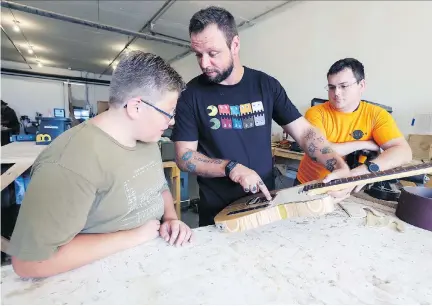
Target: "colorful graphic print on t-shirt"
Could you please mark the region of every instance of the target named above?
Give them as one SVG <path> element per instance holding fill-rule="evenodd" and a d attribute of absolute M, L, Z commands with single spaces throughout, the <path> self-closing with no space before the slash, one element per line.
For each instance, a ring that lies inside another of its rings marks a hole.
<path fill-rule="evenodd" d="M 248 129 L 261 126 L 265 126 L 266 122 L 264 108 L 262 101 L 258 101 L 250 103 L 235 105 L 221 104 L 216 106 L 214 105 L 207 106 L 208 116 L 210 117 L 211 129 L 217 130 L 218 129 Z"/>

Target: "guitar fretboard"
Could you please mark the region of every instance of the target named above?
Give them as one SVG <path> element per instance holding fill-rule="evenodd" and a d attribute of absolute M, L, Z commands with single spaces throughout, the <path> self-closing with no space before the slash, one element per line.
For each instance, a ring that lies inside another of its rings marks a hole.
<path fill-rule="evenodd" d="M 339 179 L 334 180 L 327 183 L 317 183 L 304 186 L 302 192 L 306 192 L 310 190 L 327 187 L 327 186 L 331 186 L 349 183 L 361 181 L 371 179 L 378 177 L 382 177 L 397 174 L 401 174 L 412 171 L 424 169 L 432 166 L 431 162 L 427 163 L 403 167 L 399 167 L 383 171 L 372 173 L 362 175 L 358 176 Z"/>

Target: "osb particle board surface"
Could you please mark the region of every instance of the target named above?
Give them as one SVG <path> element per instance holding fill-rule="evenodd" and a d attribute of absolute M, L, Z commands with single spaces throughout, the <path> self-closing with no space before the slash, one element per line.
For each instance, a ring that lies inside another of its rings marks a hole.
<path fill-rule="evenodd" d="M 117 254 L 71 272 L 43 280 L 20 280 L 9 267 L 2 269 L 2 302 L 6 304 L 65 304 L 293 304 L 432 304 L 432 243 L 432 233 L 406 224 L 406 232 L 401 233 L 389 228 L 366 227 L 363 219 L 348 218 L 345 212 L 340 209 L 323 217 L 285 220 L 243 233 L 224 234 L 219 232 L 212 226 L 195 229 L 196 240 L 193 245 L 181 248 L 167 246 L 160 238 L 149 243 Z"/>
<path fill-rule="evenodd" d="M 362 191 L 362 192 L 352 194 L 352 201 L 360 203 L 366 203 L 365 205 L 371 206 L 371 207 L 379 209 L 390 212 L 395 212 L 398 203 L 394 201 L 387 201 L 375 198 L 367 194 Z"/>

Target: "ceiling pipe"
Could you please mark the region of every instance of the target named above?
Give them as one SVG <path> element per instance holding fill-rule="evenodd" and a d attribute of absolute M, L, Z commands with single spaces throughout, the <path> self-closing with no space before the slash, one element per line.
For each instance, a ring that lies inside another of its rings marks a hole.
<path fill-rule="evenodd" d="M 109 80 L 102 80 L 86 78 L 83 77 L 69 76 L 55 74 L 51 74 L 38 72 L 34 72 L 18 70 L 15 69 L 1 68 L 1 74 L 4 75 L 35 78 L 60 81 L 73 82 L 83 84 L 89 84 L 107 86 L 111 85 Z"/>
<path fill-rule="evenodd" d="M 268 10 L 256 16 L 249 20 L 246 20 L 242 22 L 238 25 L 238 29 L 239 31 L 253 26 L 255 24 L 252 22 L 256 21 L 273 12 L 280 9 L 288 4 L 293 4 L 299 2 L 299 0 L 289 0 Z M 169 64 L 173 64 L 172 63 L 181 59 L 192 53 L 192 52 L 191 48 L 189 50 L 182 53 L 169 60 L 168 61 Z"/>
<path fill-rule="evenodd" d="M 173 5 L 176 0 L 169 0 L 164 3 L 164 4 L 151 18 L 150 20 L 146 22 L 144 26 L 139 30 L 139 32 L 143 32 L 149 29 L 151 29 L 154 23 Z M 132 37 L 126 44 L 123 48 L 115 57 L 105 69 L 99 76 L 99 78 L 108 70 L 119 56 L 132 44 L 137 40 L 137 37 Z M 182 42 L 189 48 L 189 42 L 187 41 L 177 39 L 172 37 L 168 37 L 168 39 L 174 39 L 174 40 Z M 155 36 L 151 34 L 147 34 L 147 35 L 151 35 L 153 37 Z"/>
<path fill-rule="evenodd" d="M 192 50 L 188 50 L 184 52 L 177 55 L 173 58 L 168 61 L 168 65 L 169 63 L 170 65 L 176 61 L 181 59 L 192 53 Z"/>
<path fill-rule="evenodd" d="M 11 9 L 45 17 L 63 21 L 82 25 L 107 31 L 140 38 L 148 40 L 158 41 L 164 43 L 181 47 L 185 47 L 189 48 L 189 45 L 182 42 L 171 39 L 165 38 L 156 37 L 150 34 L 141 33 L 107 25 L 86 20 L 61 14 L 50 11 L 48 11 L 37 8 L 8 1 L 2 0 L 1 2 L 1 6 Z"/>
<path fill-rule="evenodd" d="M 6 32 L 3 27 L 2 25 L 1 28 L 3 32 L 14 47 L 21 56 L 26 64 L 28 65 L 31 70 L 32 68 L 25 58 L 22 53 L 18 48 L 10 37 Z"/>
<path fill-rule="evenodd" d="M 160 37 L 171 38 L 171 39 L 175 39 L 182 42 L 189 44 L 190 44 L 190 41 L 175 37 L 168 35 L 153 31 L 150 31 L 151 34 L 156 35 Z"/>

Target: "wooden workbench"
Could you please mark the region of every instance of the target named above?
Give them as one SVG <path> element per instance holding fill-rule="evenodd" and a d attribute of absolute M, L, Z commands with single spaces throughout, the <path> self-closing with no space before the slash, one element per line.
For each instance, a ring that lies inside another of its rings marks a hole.
<path fill-rule="evenodd" d="M 291 159 L 297 160 L 301 160 L 303 158 L 304 154 L 303 152 L 297 152 L 286 149 L 278 148 L 279 147 L 274 147 L 273 146 L 272 151 L 273 156 Z"/>
<path fill-rule="evenodd" d="M 194 229 L 196 239 L 193 244 L 180 248 L 169 246 L 160 238 L 138 247 L 114 255 L 68 273 L 41 280 L 20 280 L 9 265 L 2 270 L 2 303 L 8 304 L 234 304 L 432 304 L 432 233 L 406 224 L 406 231 L 402 233 L 389 227 L 377 228 L 366 227 L 363 219 L 349 218 L 343 210 L 338 210 L 324 217 L 285 220 L 246 232 L 230 234 L 220 233 L 213 226 Z M 352 198 L 347 201 L 364 201 Z"/>
<path fill-rule="evenodd" d="M 1 164 L 14 164 L 6 172 L 1 175 L 1 191 L 5 188 L 10 184 L 24 172 L 32 166 L 37 157 L 47 146 L 42 145 L 38 145 L 34 142 L 13 142 L 1 147 Z"/>
<path fill-rule="evenodd" d="M 38 145 L 34 142 L 13 142 L 1 147 L 1 164 L 14 164 L 6 172 L 1 175 L 1 191 L 10 184 L 24 172 L 32 166 L 37 157 L 47 146 L 43 145 Z M 180 171 L 175 162 L 167 161 L 169 162 L 163 162 L 163 167 L 166 169 L 170 169 L 171 188 L 178 217 L 181 218 L 181 205 L 180 201 L 181 197 L 180 192 Z"/>

